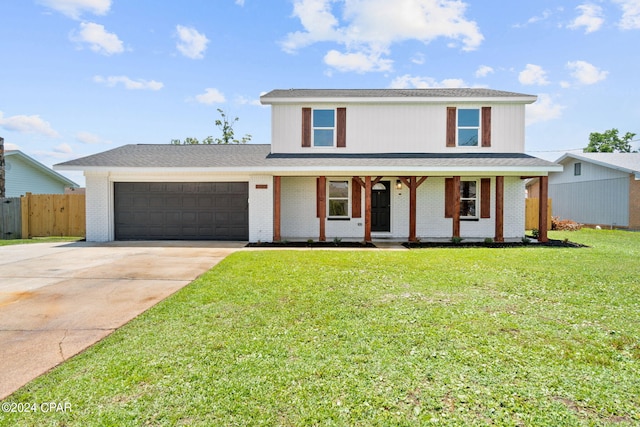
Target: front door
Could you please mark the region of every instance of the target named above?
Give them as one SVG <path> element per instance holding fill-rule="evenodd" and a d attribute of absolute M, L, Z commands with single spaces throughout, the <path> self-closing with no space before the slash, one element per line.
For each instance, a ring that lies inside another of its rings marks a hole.
<path fill-rule="evenodd" d="M 373 186 L 372 190 L 371 205 L 371 232 L 389 232 L 390 230 L 391 194 L 389 181 L 382 181 Z"/>

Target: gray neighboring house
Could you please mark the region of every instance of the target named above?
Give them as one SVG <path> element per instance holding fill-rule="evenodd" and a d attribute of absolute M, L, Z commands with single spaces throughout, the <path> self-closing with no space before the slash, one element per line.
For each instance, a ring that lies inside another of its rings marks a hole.
<path fill-rule="evenodd" d="M 78 184 L 39 162 L 29 156 L 18 150 L 6 150 L 5 155 L 6 185 L 6 192 L 5 197 L 19 197 L 24 195 L 28 192 L 35 194 L 64 194 L 66 188 L 70 187 L 74 188 L 79 186 Z"/>
<path fill-rule="evenodd" d="M 640 153 L 566 153 L 555 162 L 564 166 L 563 172 L 550 172 L 549 177 L 549 196 L 552 200 L 553 216 L 571 220 L 588 225 L 616 228 L 625 228 L 640 231 Z"/>

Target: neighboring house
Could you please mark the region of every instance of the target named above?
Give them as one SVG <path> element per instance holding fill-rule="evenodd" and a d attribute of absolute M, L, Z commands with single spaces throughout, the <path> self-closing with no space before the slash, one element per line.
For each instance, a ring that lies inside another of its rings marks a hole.
<path fill-rule="evenodd" d="M 122 239 L 230 239 L 268 242 L 286 240 L 358 240 L 387 239 L 409 241 L 456 237 L 501 240 L 522 238 L 524 234 L 524 178 L 541 177 L 540 188 L 546 193 L 547 173 L 562 170 L 559 165 L 524 154 L 525 105 L 535 102 L 536 96 L 485 89 L 385 89 L 377 90 L 275 90 L 261 96 L 261 103 L 272 106 L 272 140 L 270 145 L 130 145 L 57 165 L 57 169 L 85 171 L 87 204 L 87 241 L 106 241 Z M 540 238 L 546 241 L 546 230 Z"/>
<path fill-rule="evenodd" d="M 640 230 L 640 153 L 567 153 L 556 161 L 564 166 L 563 172 L 549 174 L 549 197 L 553 200 L 552 215 L 589 225 L 597 225 L 615 228 L 626 228 Z"/>
<path fill-rule="evenodd" d="M 28 192 L 35 194 L 64 194 L 66 187 L 78 187 L 78 184 L 49 168 L 18 150 L 7 150 L 5 153 L 5 178 L 6 180 L 5 197 L 19 197 L 24 195 Z"/>

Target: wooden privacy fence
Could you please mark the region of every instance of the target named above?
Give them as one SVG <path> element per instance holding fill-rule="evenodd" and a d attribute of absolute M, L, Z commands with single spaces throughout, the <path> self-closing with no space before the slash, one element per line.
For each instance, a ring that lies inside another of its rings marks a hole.
<path fill-rule="evenodd" d="M 53 236 L 85 236 L 85 195 L 79 194 L 44 194 L 34 195 L 27 193 L 21 200 L 21 222 L 22 238 Z"/>
<path fill-rule="evenodd" d="M 539 225 L 539 198 L 526 198 L 525 211 L 525 229 L 530 230 L 534 229 L 538 229 Z M 551 230 L 552 223 L 551 222 L 552 204 L 552 200 L 548 198 L 547 222 L 548 226 L 547 229 Z"/>
<path fill-rule="evenodd" d="M 13 198 L 0 198 L 0 239 L 17 239 L 21 238 L 21 203 L 20 198 L 15 197 Z"/>

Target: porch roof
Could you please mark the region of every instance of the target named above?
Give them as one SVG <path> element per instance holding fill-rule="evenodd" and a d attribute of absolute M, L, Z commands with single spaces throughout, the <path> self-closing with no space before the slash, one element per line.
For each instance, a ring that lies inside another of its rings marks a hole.
<path fill-rule="evenodd" d="M 561 171 L 563 166 L 522 153 L 451 153 L 374 153 L 352 154 L 345 153 L 299 154 L 271 154 L 269 144 L 210 145 L 133 144 L 55 165 L 54 169 L 63 170 L 108 171 L 123 170 L 130 172 L 154 171 L 244 173 L 261 173 L 281 175 L 341 174 L 359 174 L 420 175 L 437 174 L 444 175 L 456 172 L 467 174 L 475 172 L 517 174 L 529 173 L 546 175 L 549 171 Z"/>

